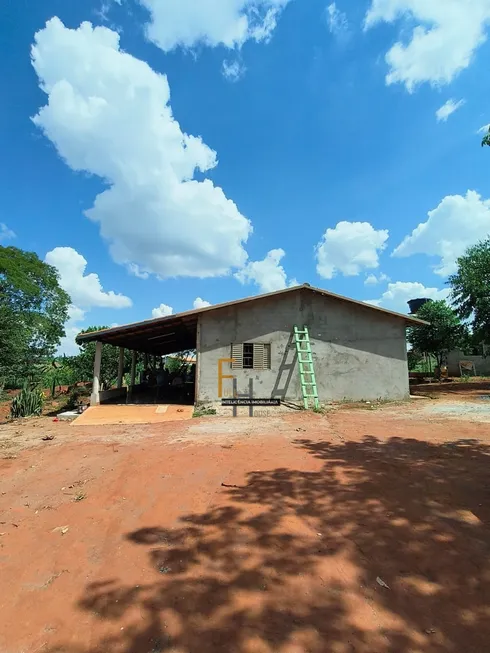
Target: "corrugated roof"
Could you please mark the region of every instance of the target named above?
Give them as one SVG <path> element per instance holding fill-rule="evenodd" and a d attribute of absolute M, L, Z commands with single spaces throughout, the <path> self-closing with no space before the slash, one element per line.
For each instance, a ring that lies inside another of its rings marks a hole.
<path fill-rule="evenodd" d="M 76 343 L 99 341 L 130 348 L 138 348 L 139 351 L 162 354 L 175 352 L 195 347 L 195 333 L 197 326 L 197 319 L 200 314 L 219 310 L 228 307 L 277 296 L 302 290 L 306 290 L 356 305 L 368 310 L 379 312 L 388 316 L 404 320 L 407 325 L 423 325 L 428 323 L 422 320 L 340 295 L 305 284 L 273 292 L 235 300 L 202 308 L 191 310 L 170 316 L 157 318 L 78 335 L 76 339 Z M 168 333 L 168 337 L 176 334 L 176 338 L 162 342 L 166 336 L 159 335 L 151 336 L 153 331 L 161 333 L 161 326 L 167 327 L 167 331 L 174 327 L 179 333 Z"/>

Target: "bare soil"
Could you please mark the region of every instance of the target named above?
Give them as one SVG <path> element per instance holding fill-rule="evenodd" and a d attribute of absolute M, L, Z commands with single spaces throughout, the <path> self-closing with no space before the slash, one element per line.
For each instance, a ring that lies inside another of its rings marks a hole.
<path fill-rule="evenodd" d="M 490 380 L 486 379 L 478 379 L 470 381 L 459 380 L 444 382 L 437 382 L 421 384 L 416 384 L 411 386 L 411 393 L 414 395 L 430 396 L 436 398 L 443 398 L 457 395 L 460 400 L 470 400 L 475 397 L 485 394 L 490 394 Z"/>
<path fill-rule="evenodd" d="M 130 426 L 73 427 L 44 418 L 0 426 L 0 588 L 0 652 L 5 653 L 482 653 L 490 649 L 490 427 L 464 418 L 448 420 L 442 413 L 427 417 L 428 406 L 443 405 L 443 401 L 421 400 L 406 405 L 334 410 L 323 416 L 301 412 L 264 418 L 203 418 L 185 422 Z"/>

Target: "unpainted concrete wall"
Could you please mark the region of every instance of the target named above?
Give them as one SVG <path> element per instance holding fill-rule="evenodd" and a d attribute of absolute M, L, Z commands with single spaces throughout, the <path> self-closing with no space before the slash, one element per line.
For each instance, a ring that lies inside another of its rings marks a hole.
<path fill-rule="evenodd" d="M 448 354 L 447 358 L 448 376 L 460 376 L 459 361 L 471 361 L 474 363 L 476 370 L 476 375 L 481 376 L 490 376 L 490 356 L 482 357 L 484 356 L 469 356 L 460 351 L 456 350 Z"/>
<path fill-rule="evenodd" d="M 347 400 L 402 399 L 408 397 L 409 391 L 405 336 L 405 325 L 403 320 L 337 299 L 325 297 L 307 290 L 255 301 L 248 304 L 228 307 L 201 315 L 199 343 L 198 402 L 218 401 L 218 359 L 231 357 L 231 343 L 266 342 L 271 343 L 271 370 L 232 370 L 229 363 L 223 365 L 224 372 L 236 376 L 239 393 L 248 393 L 249 379 L 253 379 L 254 397 L 278 397 L 284 400 L 298 401 L 302 398 L 296 354 L 291 334 L 295 325 L 307 325 L 309 329 L 320 401 Z M 232 396 L 232 380 L 223 380 L 224 396 Z"/>

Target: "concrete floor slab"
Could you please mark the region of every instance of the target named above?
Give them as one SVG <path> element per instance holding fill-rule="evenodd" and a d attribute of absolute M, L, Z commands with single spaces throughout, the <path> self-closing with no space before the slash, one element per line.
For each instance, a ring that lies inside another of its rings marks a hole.
<path fill-rule="evenodd" d="M 192 418 L 194 407 L 187 405 L 123 405 L 110 404 L 90 407 L 75 420 L 72 424 L 76 426 L 102 425 L 109 424 L 139 424 L 186 420 Z"/>

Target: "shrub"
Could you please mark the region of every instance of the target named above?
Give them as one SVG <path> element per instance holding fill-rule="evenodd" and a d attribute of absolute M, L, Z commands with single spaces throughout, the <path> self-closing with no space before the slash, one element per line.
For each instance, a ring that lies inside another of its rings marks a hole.
<path fill-rule="evenodd" d="M 44 394 L 36 385 L 26 382 L 18 395 L 14 397 L 11 403 L 10 413 L 12 418 L 35 416 L 39 416 L 41 414 L 44 402 Z"/>
<path fill-rule="evenodd" d="M 69 395 L 66 407 L 68 409 L 77 409 L 80 405 L 84 403 L 82 399 L 89 397 L 91 393 L 91 389 L 82 385 L 77 385 L 70 389 Z"/>

